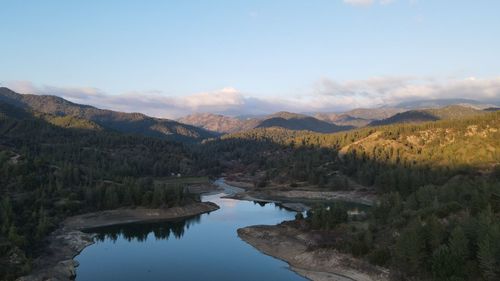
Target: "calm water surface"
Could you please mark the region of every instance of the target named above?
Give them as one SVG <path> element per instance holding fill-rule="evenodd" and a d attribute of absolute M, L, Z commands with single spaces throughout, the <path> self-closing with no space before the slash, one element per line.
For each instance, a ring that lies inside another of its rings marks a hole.
<path fill-rule="evenodd" d="M 285 220 L 293 219 L 295 213 L 280 208 L 272 204 L 262 205 L 252 202 L 221 198 L 224 194 L 203 196 L 203 200 L 213 202 L 220 206 L 219 210 L 189 219 L 171 223 L 137 224 L 104 228 L 98 231 L 97 242 L 85 249 L 75 258 L 79 263 L 76 280 L 81 281 L 118 280 L 124 281 L 149 280 L 189 281 L 202 280 L 246 280 L 250 281 L 263 280 L 306 280 L 289 270 L 286 263 L 262 254 L 239 238 L 236 230 L 242 227 L 259 224 L 276 224 Z M 217 181 L 221 186 L 226 187 L 223 182 Z M 226 193 L 233 192 L 228 189 Z"/>

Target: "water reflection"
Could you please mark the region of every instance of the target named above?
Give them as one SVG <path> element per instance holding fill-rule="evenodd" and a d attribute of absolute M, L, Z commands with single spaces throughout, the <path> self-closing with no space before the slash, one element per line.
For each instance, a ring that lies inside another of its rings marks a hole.
<path fill-rule="evenodd" d="M 77 269 L 76 281 L 118 280 L 125 281 L 147 280 L 156 281 L 162 280 L 181 281 L 206 280 L 229 281 L 235 280 L 244 281 L 266 280 L 281 281 L 301 281 L 306 280 L 288 269 L 286 263 L 263 254 L 240 239 L 237 234 L 237 229 L 251 225 L 264 224 L 271 225 L 295 218 L 295 212 L 284 210 L 273 203 L 242 201 L 222 197 L 229 193 L 202 196 L 202 200 L 216 203 L 221 208 L 211 213 L 173 222 L 125 225 L 94 229 L 89 232 L 97 233 L 96 243 L 84 249 L 76 258 L 80 265 Z M 225 186 L 228 190 L 233 187 Z"/>
<path fill-rule="evenodd" d="M 256 201 L 252 201 L 255 203 L 253 204 L 257 204 L 261 206 L 262 207 L 264 207 L 267 203 L 268 205 L 268 202 Z"/>
<path fill-rule="evenodd" d="M 143 242 L 147 240 L 149 234 L 152 233 L 157 240 L 162 239 L 167 241 L 172 234 L 175 239 L 180 239 L 184 234 L 192 225 L 200 223 L 201 214 L 189 218 L 176 221 L 163 222 L 145 223 L 126 224 L 89 229 L 86 232 L 95 234 L 95 240 L 99 242 L 103 242 L 108 239 L 114 242 L 119 239 L 122 238 L 130 242 L 134 241 Z"/>

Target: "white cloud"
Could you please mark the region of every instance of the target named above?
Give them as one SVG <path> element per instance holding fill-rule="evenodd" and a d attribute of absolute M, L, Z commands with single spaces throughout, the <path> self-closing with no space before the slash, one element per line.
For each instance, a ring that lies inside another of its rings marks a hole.
<path fill-rule="evenodd" d="M 217 91 L 197 93 L 197 94 L 179 98 L 177 104 L 198 110 L 204 108 L 211 108 L 213 107 L 224 108 L 241 105 L 244 103 L 244 98 L 242 94 L 237 90 L 231 87 L 227 87 Z"/>
<path fill-rule="evenodd" d="M 88 87 L 72 87 L 38 86 L 26 81 L 9 82 L 6 86 L 16 91 L 22 93 L 57 95 L 77 103 L 87 104 L 102 108 L 128 112 L 140 112 L 154 117 L 174 118 L 198 112 L 210 112 L 231 115 L 266 114 L 278 111 L 308 112 L 317 111 L 342 111 L 360 107 L 374 107 L 408 101 L 426 99 L 461 98 L 473 99 L 493 103 L 500 103 L 500 77 L 488 78 L 481 78 L 471 77 L 463 79 L 452 78 L 438 79 L 423 78 L 407 76 L 402 77 L 378 77 L 362 80 L 338 81 L 328 78 L 323 78 L 313 84 L 310 90 L 298 96 L 278 97 L 270 95 L 265 98 L 259 98 L 244 94 L 237 89 L 231 87 L 184 96 L 171 96 L 163 94 L 159 91 L 131 92 L 115 95 L 110 95 L 96 88 Z"/>
<path fill-rule="evenodd" d="M 115 95 L 106 94 L 100 89 L 89 87 L 62 87 L 46 85 L 39 86 L 27 81 L 10 81 L 6 86 L 17 92 L 25 94 L 54 95 L 64 98 L 76 103 L 86 104 L 95 106 L 99 108 L 116 110 L 127 112 L 139 112 L 156 117 L 173 118 L 193 112 L 225 112 L 245 105 L 245 97 L 236 89 L 229 87 L 213 91 L 197 93 L 186 96 L 171 96 L 163 95 L 161 91 L 150 91 L 140 92 L 136 91 Z"/>
<path fill-rule="evenodd" d="M 318 82 L 320 86 L 317 86 L 315 94 L 320 97 L 351 97 L 359 104 L 365 104 L 373 106 L 378 105 L 394 104 L 399 102 L 412 100 L 427 99 L 464 98 L 495 102 L 500 101 L 500 77 L 485 79 L 472 78 L 460 79 L 435 79 L 411 77 L 379 77 L 365 80 L 346 81 L 341 83 L 325 78 Z"/>

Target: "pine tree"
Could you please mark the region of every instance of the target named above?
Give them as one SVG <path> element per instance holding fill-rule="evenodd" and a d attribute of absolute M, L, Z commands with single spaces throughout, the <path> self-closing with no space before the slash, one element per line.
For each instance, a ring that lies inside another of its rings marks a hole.
<path fill-rule="evenodd" d="M 107 187 L 105 191 L 105 207 L 108 209 L 113 209 L 117 207 L 118 207 L 119 201 L 118 196 L 114 188 L 112 187 Z"/>
<path fill-rule="evenodd" d="M 37 239 L 42 239 L 48 230 L 49 228 L 49 223 L 47 215 L 45 210 L 41 207 L 38 213 L 38 220 L 35 232 L 36 233 L 35 235 Z"/>
<path fill-rule="evenodd" d="M 465 262 L 468 257 L 469 253 L 469 242 L 461 226 L 456 226 L 452 232 L 448 245 L 450 253 L 450 261 L 452 262 L 454 275 L 461 278 L 464 274 L 464 270 Z"/>
<path fill-rule="evenodd" d="M 13 213 L 11 204 L 9 198 L 6 196 L 0 203 L 0 234 L 7 234 L 11 225 L 12 221 L 12 217 Z"/>
<path fill-rule="evenodd" d="M 485 280 L 498 280 L 497 277 L 498 277 L 495 271 L 496 268 L 495 255 L 493 251 L 493 246 L 488 236 L 484 236 L 483 240 L 479 241 L 479 245 L 477 256 L 481 273 Z"/>
<path fill-rule="evenodd" d="M 442 245 L 434 251 L 431 261 L 432 265 L 432 272 L 435 279 L 440 280 L 448 280 L 449 277 L 453 276 L 454 272 L 454 266 L 453 262 L 450 258 L 451 252 L 448 246 Z"/>
<path fill-rule="evenodd" d="M 395 259 L 397 264 L 401 270 L 407 274 L 411 275 L 415 275 L 420 269 L 423 260 L 424 254 L 425 245 L 423 237 L 421 237 L 422 232 L 420 230 L 420 222 L 417 220 L 410 224 L 401 234 L 396 244 L 395 251 Z"/>

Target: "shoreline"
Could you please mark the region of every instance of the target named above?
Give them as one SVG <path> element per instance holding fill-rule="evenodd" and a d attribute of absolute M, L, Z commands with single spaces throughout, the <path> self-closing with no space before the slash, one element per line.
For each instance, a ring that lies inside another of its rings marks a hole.
<path fill-rule="evenodd" d="M 238 229 L 238 237 L 264 254 L 284 261 L 288 263 L 291 270 L 304 277 L 310 280 L 317 281 L 387 281 L 389 273 L 387 269 L 382 268 L 371 265 L 364 261 L 328 248 L 315 248 L 309 233 L 300 230 L 283 224 L 279 224 L 274 226 L 264 225 L 251 226 Z"/>
<path fill-rule="evenodd" d="M 347 254 L 341 253 L 334 249 L 314 248 L 314 240 L 309 233 L 282 223 L 277 225 L 261 225 L 249 226 L 238 229 L 237 233 L 240 238 L 263 254 L 282 260 L 289 265 L 289 269 L 301 276 L 313 281 L 389 281 L 389 273 L 387 269 L 371 265 L 367 262 Z M 328 191 L 294 190 L 286 191 L 280 190 L 257 191 L 248 189 L 225 196 L 225 198 L 240 200 L 266 202 L 274 203 L 297 212 L 307 211 L 310 207 L 299 201 L 328 200 L 336 200 L 372 206 L 376 202 L 376 197 L 372 192 L 350 191 Z M 243 184 L 236 188 L 242 189 Z M 224 183 L 231 186 L 230 182 Z"/>
<path fill-rule="evenodd" d="M 211 202 L 199 202 L 184 206 L 165 209 L 152 209 L 142 208 L 109 210 L 83 214 L 66 218 L 59 228 L 50 234 L 47 239 L 48 243 L 42 255 L 34 261 L 32 273 L 17 279 L 19 281 L 65 280 L 74 280 L 78 263 L 74 258 L 87 247 L 94 244 L 94 235 L 92 229 L 108 226 L 139 223 L 169 221 L 183 219 L 216 210 L 220 207 Z M 294 256 L 280 254 L 279 247 L 284 244 L 292 252 L 302 249 L 307 241 L 302 241 L 302 245 L 290 238 L 292 234 L 300 235 L 290 229 L 282 229 L 282 224 L 271 226 L 248 226 L 238 230 L 238 237 L 264 254 L 280 259 L 288 263 L 292 271 L 311 280 L 323 281 L 327 280 L 342 281 L 381 281 L 387 279 L 352 279 L 349 274 L 356 276 L 363 276 L 352 267 L 346 276 L 337 271 L 320 270 L 307 260 L 297 264 L 294 260 Z M 322 197 L 327 193 L 337 193 L 325 191 L 283 191 L 273 190 L 265 192 L 245 189 L 243 184 L 236 186 L 222 178 L 220 178 L 213 183 L 219 188 L 209 190 L 204 188 L 199 190 L 199 194 L 206 194 L 222 192 L 227 194 L 223 198 L 274 203 L 293 211 L 300 212 L 307 211 L 309 207 L 299 201 L 315 199 L 331 200 L 330 196 Z M 273 245 L 267 246 L 260 236 L 254 231 L 255 229 L 268 235 L 273 234 Z M 340 198 L 333 196 L 338 200 L 361 203 L 351 198 Z M 335 253 L 336 259 L 344 254 Z"/>
<path fill-rule="evenodd" d="M 309 205 L 316 202 L 331 201 L 341 201 L 349 203 L 353 203 L 363 205 L 370 207 L 375 205 L 377 201 L 377 197 L 376 192 L 372 189 L 351 181 L 350 184 L 353 188 L 349 190 L 340 190 L 336 191 L 328 190 L 323 190 L 316 188 L 292 188 L 280 186 L 271 186 L 261 189 L 257 189 L 249 182 L 237 177 L 232 177 L 230 181 L 222 177 L 218 181 L 224 185 L 237 189 L 237 192 L 231 192 L 224 198 L 228 198 L 241 200 L 254 201 L 279 204 L 294 211 L 300 212 L 309 210 Z"/>
<path fill-rule="evenodd" d="M 262 191 L 248 190 L 224 196 L 224 198 L 227 198 L 239 200 L 253 201 L 278 204 L 285 208 L 298 212 L 306 211 L 310 209 L 309 203 L 329 201 L 338 201 L 363 205 L 371 207 L 376 203 L 376 196 L 373 194 L 368 192 L 350 191 L 321 191 L 299 190 L 292 190 L 288 191 L 278 190 L 272 190 Z"/>
<path fill-rule="evenodd" d="M 220 208 L 215 203 L 209 202 L 199 202 L 184 206 L 165 209 L 149 209 L 143 208 L 110 210 L 84 214 L 66 218 L 60 227 L 49 235 L 47 239 L 48 243 L 42 255 L 34 261 L 34 268 L 30 274 L 17 279 L 17 281 L 67 280 L 74 280 L 76 273 L 76 268 L 79 264 L 74 258 L 84 249 L 94 243 L 94 234 L 83 232 L 96 228 L 108 226 L 135 223 L 156 222 L 178 220 L 214 211 Z"/>

